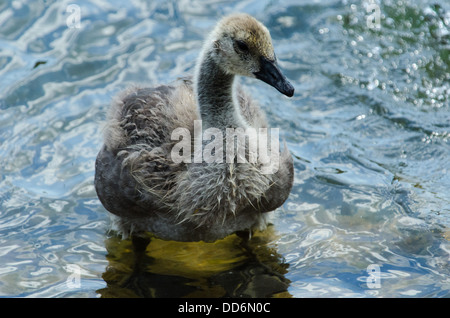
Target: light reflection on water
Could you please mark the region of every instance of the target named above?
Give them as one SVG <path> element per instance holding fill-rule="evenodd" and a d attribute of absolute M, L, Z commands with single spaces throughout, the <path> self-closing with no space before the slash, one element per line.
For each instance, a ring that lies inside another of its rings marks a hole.
<path fill-rule="evenodd" d="M 327 1 L 311 5 L 308 1 L 262 1 L 248 0 L 231 2 L 163 1 L 121 3 L 93 1 L 76 1 L 81 9 L 81 29 L 67 28 L 68 1 L 17 1 L 0 3 L 0 241 L 0 296 L 26 297 L 227 296 L 322 297 L 448 297 L 450 293 L 450 238 L 449 155 L 450 9 L 444 1 L 377 1 L 381 13 L 379 30 L 368 27 L 365 1 Z M 273 127 L 279 127 L 295 158 L 295 183 L 290 197 L 283 208 L 274 213 L 274 227 L 247 243 L 235 235 L 213 244 L 164 242 L 154 238 L 136 266 L 130 240 L 122 241 L 109 232 L 109 218 L 96 196 L 93 184 L 94 161 L 101 144 L 102 121 L 111 98 L 124 88 L 135 83 L 146 85 L 171 81 L 191 71 L 204 36 L 220 15 L 233 11 L 248 12 L 263 21 L 271 31 L 280 65 L 296 88 L 295 98 L 285 99 L 254 80 L 242 79 L 250 93 L 258 99 L 267 113 Z M 367 284 L 367 267 L 372 264 L 380 265 L 381 288 L 370 289 Z M 74 264 L 80 275 L 79 284 L 70 285 Z"/>
<path fill-rule="evenodd" d="M 103 297 L 119 297 L 125 295 L 129 297 L 202 297 L 206 298 L 217 297 L 292 297 L 287 290 L 290 282 L 284 275 L 288 266 L 271 242 L 274 238 L 273 227 L 262 233 L 258 233 L 249 240 L 233 235 L 213 243 L 194 242 L 190 243 L 182 243 L 170 241 L 161 241 L 152 237 L 143 257 L 135 250 L 130 240 L 121 240 L 116 237 L 112 237 L 106 241 L 109 265 L 103 277 L 107 283 L 107 287 L 98 291 Z"/>

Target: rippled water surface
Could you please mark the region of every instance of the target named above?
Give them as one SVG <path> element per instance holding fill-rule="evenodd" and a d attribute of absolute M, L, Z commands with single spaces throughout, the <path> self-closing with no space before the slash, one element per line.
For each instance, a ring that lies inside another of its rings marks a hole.
<path fill-rule="evenodd" d="M 450 105 L 450 6 L 446 0 L 352 1 L 199 1 L 9 1 L 0 1 L 0 220 L 0 297 L 119 297 L 138 296 L 161 297 L 199 296 L 352 297 L 450 297 Z M 93 185 L 94 161 L 102 142 L 102 122 L 111 99 L 124 88 L 135 83 L 147 85 L 170 82 L 191 72 L 204 36 L 221 16 L 236 11 L 248 12 L 259 19 L 270 29 L 281 68 L 297 89 L 295 96 L 289 100 L 263 83 L 250 79 L 240 80 L 267 112 L 272 127 L 279 127 L 295 159 L 295 183 L 289 199 L 274 215 L 273 226 L 247 243 L 235 234 L 215 243 L 181 243 L 152 240 L 144 255 L 134 254 L 130 240 L 121 240 L 109 231 L 109 216 L 98 200 Z"/>

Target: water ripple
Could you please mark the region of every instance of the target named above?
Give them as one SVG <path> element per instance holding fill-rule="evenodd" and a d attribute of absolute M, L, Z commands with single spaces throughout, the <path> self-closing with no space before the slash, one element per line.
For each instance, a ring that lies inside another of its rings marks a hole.
<path fill-rule="evenodd" d="M 281 67 L 296 87 L 296 95 L 291 99 L 282 99 L 266 86 L 251 79 L 240 79 L 250 93 L 257 98 L 274 127 L 279 127 L 294 156 L 295 178 L 291 197 L 275 214 L 270 232 L 255 235 L 250 247 L 245 248 L 235 235 L 213 245 L 198 244 L 188 245 L 157 241 L 149 248 L 141 278 L 147 285 L 144 295 L 236 296 L 275 295 L 282 297 L 448 297 L 450 292 L 450 240 L 449 155 L 450 151 L 449 78 L 449 7 L 446 1 L 374 1 L 381 11 L 379 28 L 368 25 L 367 1 L 237 1 L 173 1 L 129 2 L 85 0 L 75 2 L 81 9 L 81 28 L 68 27 L 68 1 L 12 1 L 0 5 L 0 181 L 0 296 L 14 297 L 111 297 L 136 295 L 139 291 L 118 286 L 132 271 L 133 256 L 128 241 L 120 241 L 109 233 L 109 218 L 98 200 L 93 185 L 94 161 L 101 144 L 102 124 L 111 98 L 130 84 L 150 85 L 171 81 L 192 71 L 203 38 L 220 16 L 235 11 L 246 11 L 263 21 L 271 31 Z M 368 265 L 380 265 L 381 288 L 373 289 L 367 285 Z M 72 282 L 73 273 L 78 273 L 81 280 Z"/>

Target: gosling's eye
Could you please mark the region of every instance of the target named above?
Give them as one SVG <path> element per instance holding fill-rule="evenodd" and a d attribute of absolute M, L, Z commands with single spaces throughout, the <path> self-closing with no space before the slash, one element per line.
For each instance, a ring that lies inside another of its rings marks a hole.
<path fill-rule="evenodd" d="M 248 46 L 247 45 L 244 41 L 238 40 L 236 40 L 235 43 L 236 47 L 242 52 L 248 52 L 249 50 Z"/>

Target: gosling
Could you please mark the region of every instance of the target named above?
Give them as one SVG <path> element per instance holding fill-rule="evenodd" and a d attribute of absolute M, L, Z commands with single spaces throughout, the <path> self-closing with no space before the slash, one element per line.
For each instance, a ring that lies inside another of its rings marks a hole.
<path fill-rule="evenodd" d="M 223 159 L 217 148 L 210 153 L 217 155 L 212 162 L 189 160 L 173 160 L 173 149 L 181 141 L 173 136 L 173 131 L 182 131 L 191 136 L 183 150 L 191 149 L 208 129 L 222 133 L 224 143 L 227 129 L 263 129 L 268 127 L 264 114 L 257 105 L 234 80 L 237 75 L 260 79 L 288 97 L 294 96 L 294 88 L 279 69 L 270 34 L 266 27 L 254 18 L 246 14 L 233 14 L 222 19 L 207 38 L 197 61 L 193 78 L 178 79 L 174 84 L 147 88 L 130 88 L 114 100 L 108 113 L 104 136 L 104 143 L 96 159 L 95 172 L 95 187 L 99 198 L 104 207 L 113 214 L 115 227 L 124 237 L 149 232 L 162 239 L 181 241 L 215 241 L 236 232 L 249 232 L 267 227 L 269 213 L 282 205 L 288 197 L 293 183 L 293 159 L 288 149 L 269 149 L 279 156 L 273 173 L 264 172 L 268 165 L 255 160 L 238 160 L 238 150 L 232 161 L 223 151 Z M 258 157 L 258 153 L 249 144 L 250 137 L 246 135 L 246 142 L 242 142 L 245 158 Z M 204 150 L 208 145 L 200 141 L 200 148 Z"/>

